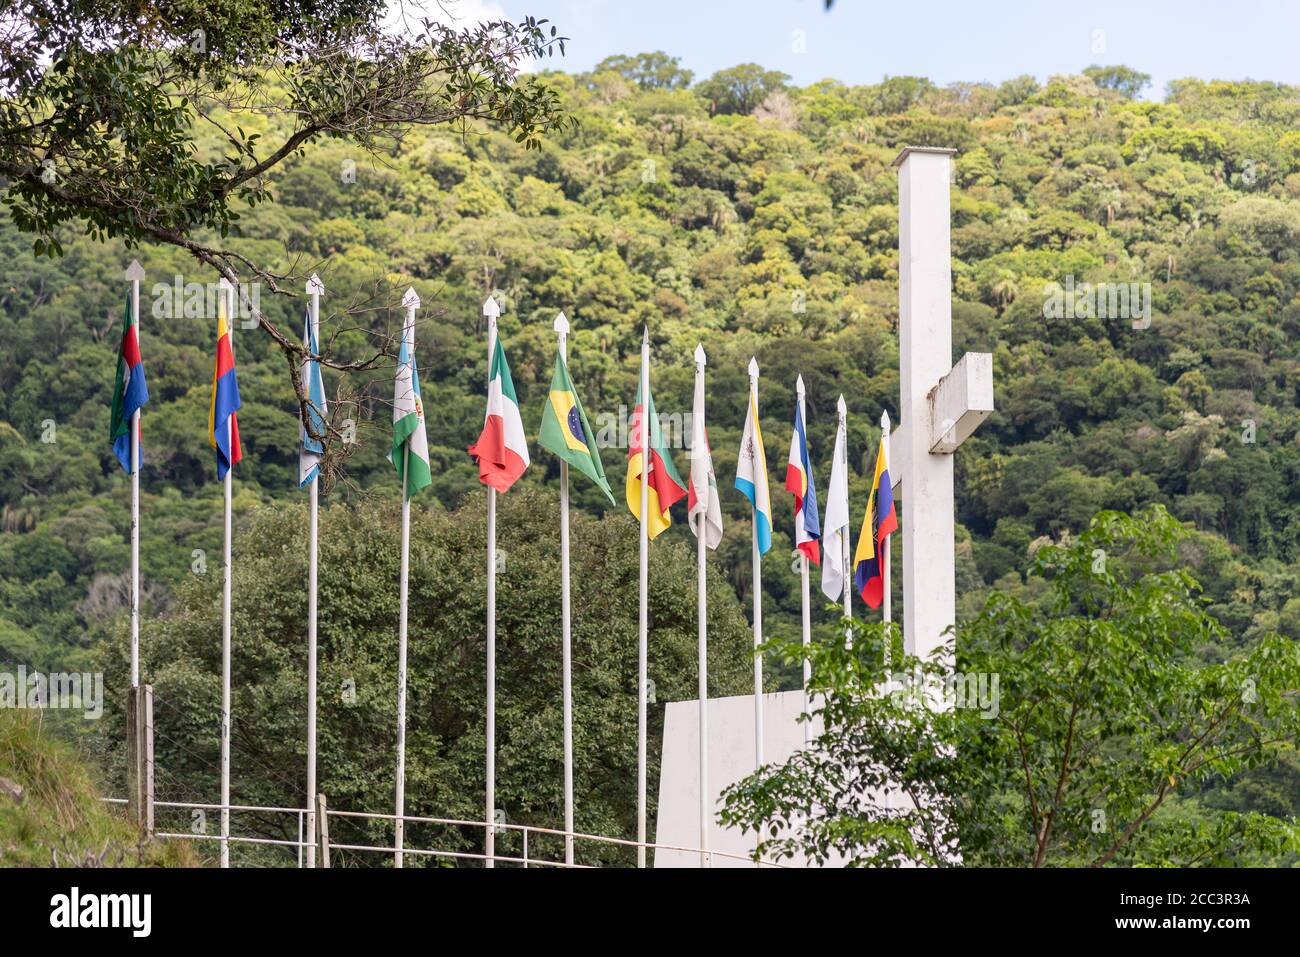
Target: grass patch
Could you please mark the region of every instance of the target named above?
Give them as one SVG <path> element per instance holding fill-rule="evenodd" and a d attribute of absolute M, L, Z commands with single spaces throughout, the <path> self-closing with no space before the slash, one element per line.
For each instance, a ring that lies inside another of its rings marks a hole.
<path fill-rule="evenodd" d="M 21 797 L 15 801 L 0 784 L 0 866 L 15 867 L 162 866 L 194 866 L 199 862 L 193 851 L 181 842 L 156 840 L 141 844 L 132 825 L 126 820 L 124 806 L 107 804 L 100 799 L 91 770 L 74 748 L 42 729 L 40 713 L 0 709 L 0 777 L 23 788 Z"/>

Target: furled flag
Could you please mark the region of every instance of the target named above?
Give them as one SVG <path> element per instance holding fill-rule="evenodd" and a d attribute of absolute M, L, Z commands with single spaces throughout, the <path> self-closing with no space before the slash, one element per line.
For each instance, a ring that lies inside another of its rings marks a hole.
<path fill-rule="evenodd" d="M 878 608 L 883 598 L 882 556 L 885 539 L 898 528 L 892 494 L 892 486 L 888 468 L 888 454 L 885 442 L 882 438 L 876 461 L 872 486 L 855 554 L 854 582 L 857 589 L 869 607 Z"/>
<path fill-rule="evenodd" d="M 522 474 L 530 462 L 526 438 L 510 371 L 499 336 L 495 342 L 489 377 L 487 410 L 483 429 L 475 444 L 467 452 L 478 461 L 481 482 L 504 494 Z"/>
<path fill-rule="evenodd" d="M 304 488 L 317 477 L 324 450 L 323 441 L 311 435 L 324 436 L 327 407 L 319 361 L 309 357 L 319 355 L 318 344 L 311 320 L 311 310 L 308 306 L 303 344 L 308 354 L 304 357 L 300 366 L 300 376 L 308 402 L 306 419 L 300 415 L 300 434 L 299 487 Z"/>
<path fill-rule="evenodd" d="M 605 494 L 611 503 L 615 501 L 603 468 L 594 434 L 570 378 L 563 354 L 558 348 L 549 395 L 543 413 L 539 436 L 539 444 L 591 478 Z"/>
<path fill-rule="evenodd" d="M 802 407 L 796 402 L 794 428 L 792 436 L 784 487 L 794 495 L 795 519 L 795 540 L 797 549 L 804 553 L 812 564 L 820 563 L 819 545 L 821 535 L 817 500 L 809 453 Z"/>
<path fill-rule="evenodd" d="M 136 325 L 128 296 L 123 319 L 123 333 L 120 346 L 110 417 L 110 436 L 116 456 L 129 475 L 132 471 L 130 433 L 133 414 L 149 400 L 145 373 L 140 352 Z"/>
<path fill-rule="evenodd" d="M 758 418 L 755 398 L 751 390 L 749 406 L 743 434 L 735 482 L 735 487 L 749 499 L 753 509 L 759 554 L 764 554 L 771 548 L 771 507 L 765 453 Z"/>
<path fill-rule="evenodd" d="M 419 490 L 431 484 L 431 477 L 424 411 L 415 352 L 414 322 L 405 325 L 395 373 L 393 408 L 393 434 L 389 457 L 404 485 L 407 499 Z M 404 474 L 404 462 L 409 463 L 409 474 Z"/>
<path fill-rule="evenodd" d="M 704 523 L 705 543 L 709 549 L 716 549 L 722 536 L 722 517 L 717 486 L 705 424 L 704 384 L 702 375 L 696 375 L 692 420 L 693 425 L 692 434 L 690 484 L 688 500 L 688 521 L 692 530 L 697 537 L 701 534 L 700 523 Z M 702 362 L 702 348 L 697 348 L 697 361 Z"/>
<path fill-rule="evenodd" d="M 628 463 L 625 491 L 627 504 L 634 517 L 640 519 L 640 489 L 644 455 L 643 431 L 649 432 L 649 468 L 647 476 L 648 494 L 647 523 L 647 537 L 652 540 L 671 525 L 670 507 L 687 494 L 685 485 L 676 469 L 664 443 L 653 401 L 648 389 L 643 408 L 643 399 L 639 385 L 630 429 Z M 647 425 L 647 429 L 642 428 L 643 420 Z"/>
<path fill-rule="evenodd" d="M 231 467 L 242 459 L 242 449 L 239 435 L 236 412 L 241 406 L 230 335 L 226 313 L 226 297 L 222 294 L 218 299 L 218 339 L 210 406 L 209 423 L 210 443 L 216 451 L 218 479 L 224 479 Z"/>
<path fill-rule="evenodd" d="M 849 532 L 848 486 L 846 440 L 844 421 L 842 415 L 836 434 L 824 527 L 824 560 L 822 564 L 822 590 L 833 602 L 843 599 L 846 575 L 844 559 L 844 544 Z M 838 405 L 840 412 L 844 412 L 844 401 L 841 395 Z"/>

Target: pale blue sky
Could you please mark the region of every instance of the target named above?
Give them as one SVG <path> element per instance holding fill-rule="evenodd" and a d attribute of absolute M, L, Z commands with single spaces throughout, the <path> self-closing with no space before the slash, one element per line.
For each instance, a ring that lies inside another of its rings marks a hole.
<path fill-rule="evenodd" d="M 551 19 L 571 41 L 564 68 L 583 71 L 610 54 L 663 50 L 678 57 L 701 78 L 720 68 L 749 60 L 788 73 L 801 85 L 829 76 L 852 84 L 878 82 L 884 75 L 921 74 L 940 84 L 961 80 L 998 82 L 1026 72 L 1042 80 L 1054 72 L 1077 72 L 1091 63 L 1125 64 L 1153 75 L 1149 96 L 1161 98 L 1167 81 L 1181 77 L 1272 80 L 1300 85 L 1300 0 L 1196 0 L 1104 3 L 1019 0 L 934 0 L 930 2 L 838 0 L 828 13 L 820 0 L 451 0 L 470 16 L 506 13 L 512 20 L 528 14 Z M 803 30 L 805 51 L 795 52 L 795 30 Z M 1094 43 L 1104 44 L 1104 52 L 1094 52 Z"/>

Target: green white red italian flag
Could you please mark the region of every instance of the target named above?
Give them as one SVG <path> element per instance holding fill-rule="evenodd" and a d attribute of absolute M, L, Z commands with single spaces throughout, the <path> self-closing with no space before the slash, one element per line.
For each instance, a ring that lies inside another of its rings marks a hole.
<path fill-rule="evenodd" d="M 478 462 L 481 482 L 501 492 L 507 491 L 520 476 L 530 463 L 526 437 L 509 367 L 499 337 L 495 341 L 489 376 L 487 411 L 482 431 L 475 444 L 467 451 Z"/>

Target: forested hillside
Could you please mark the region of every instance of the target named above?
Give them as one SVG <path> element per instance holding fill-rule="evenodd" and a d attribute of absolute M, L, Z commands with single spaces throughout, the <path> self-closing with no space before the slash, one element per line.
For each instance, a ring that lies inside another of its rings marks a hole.
<path fill-rule="evenodd" d="M 689 412 L 695 344 L 708 350 L 709 435 L 727 516 L 718 567 L 747 600 L 750 539 L 746 499 L 731 489 L 746 399 L 746 362 L 755 355 L 778 534 L 764 572 L 765 620 L 770 631 L 798 628 L 798 578 L 791 570 L 791 497 L 781 491 L 797 374 L 805 378 L 815 478 L 825 494 L 839 393 L 849 406 L 852 511 L 862 513 L 882 409 L 897 421 L 897 176 L 890 164 L 904 144 L 953 146 L 954 359 L 967 349 L 994 353 L 997 412 L 957 454 L 959 610 L 969 614 L 994 586 L 1015 592 L 1036 542 L 1077 532 L 1097 510 L 1158 502 L 1199 531 L 1184 557 L 1238 643 L 1269 629 L 1300 639 L 1300 89 L 1270 83 L 1177 81 L 1160 103 L 1135 100 L 1140 81 L 1125 70 L 942 88 L 904 76 L 873 85 L 788 87 L 783 76 L 747 65 L 695 84 L 666 57 L 615 58 L 592 74 L 547 74 L 580 124 L 531 150 L 492 130 L 417 129 L 377 161 L 347 146 L 314 146 L 273 176 L 273 202 L 243 215 L 238 246 L 279 267 L 318 268 L 327 288 L 321 323 L 342 357 L 362 357 L 401 320 L 387 305 L 342 318 L 343 307 L 413 283 L 423 300 L 417 346 L 435 484 L 416 505 L 449 508 L 479 487 L 467 449 L 482 425 L 487 352 L 479 306 L 490 292 L 502 303 L 501 328 L 528 429 L 535 435 L 553 365 L 555 312 L 569 316 L 571 374 L 597 430 L 631 411 L 642 325 L 651 333 L 655 398 L 661 415 Z M 163 614 L 199 562 L 219 567 L 221 496 L 206 431 L 216 321 L 209 302 L 179 316 L 167 297 L 177 283 L 215 283 L 178 250 L 91 243 L 69 231 L 64 258 L 34 258 L 29 240 L 4 219 L 0 236 L 0 658 L 51 667 L 84 663 L 91 646 L 122 628 L 128 555 L 128 484 L 106 440 L 126 264 L 137 253 L 146 268 L 140 337 L 152 398 L 145 410 L 142 544 L 147 616 Z M 262 332 L 235 328 L 245 457 L 234 486 L 239 521 L 271 502 L 298 503 L 296 403 L 283 357 Z M 399 492 L 387 453 L 391 365 L 360 375 L 325 374 L 332 402 L 357 422 L 357 442 L 335 452 L 339 472 L 326 501 L 395 501 Z M 1150 323 L 1051 308 L 1050 284 L 1149 283 Z M 1294 815 L 1296 792 L 1276 780 L 1258 783 L 1252 807 Z M 302 302 L 260 290 L 261 305 L 288 330 L 301 330 Z M 556 487 L 557 461 L 536 447 L 524 486 Z M 616 492 L 621 492 L 626 458 L 615 427 L 603 458 Z M 575 502 L 595 515 L 610 508 L 589 482 L 575 476 Z M 680 510 L 669 540 L 690 537 Z"/>

